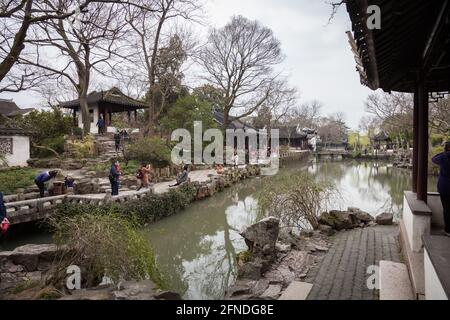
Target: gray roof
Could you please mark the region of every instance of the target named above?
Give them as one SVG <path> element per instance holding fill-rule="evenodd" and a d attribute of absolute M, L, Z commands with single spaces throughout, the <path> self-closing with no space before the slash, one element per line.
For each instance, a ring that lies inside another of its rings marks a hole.
<path fill-rule="evenodd" d="M 18 136 L 16 135 L 23 136 L 29 136 L 30 134 L 30 132 L 29 132 L 17 127 L 9 127 L 2 125 L 0 125 L 0 136 Z"/>
<path fill-rule="evenodd" d="M 231 129 L 235 130 L 240 129 L 245 130 L 243 131 L 250 129 L 255 129 L 254 127 L 248 124 L 243 121 L 232 116 L 230 116 L 229 123 L 227 129 Z M 217 110 L 214 110 L 214 118 L 219 125 L 223 125 L 224 121 L 224 117 L 223 113 Z"/>
<path fill-rule="evenodd" d="M 94 91 L 88 94 L 87 100 L 89 104 L 96 104 L 100 102 L 106 102 L 124 107 L 130 107 L 130 109 L 140 109 L 149 107 L 144 102 L 136 100 L 123 94 L 118 88 L 114 87 L 106 91 Z M 64 108 L 75 109 L 79 109 L 79 99 L 73 100 L 60 103 L 60 107 Z"/>
<path fill-rule="evenodd" d="M 5 116 L 9 116 L 10 113 L 20 110 L 20 109 L 12 99 L 0 99 L 0 114 Z"/>

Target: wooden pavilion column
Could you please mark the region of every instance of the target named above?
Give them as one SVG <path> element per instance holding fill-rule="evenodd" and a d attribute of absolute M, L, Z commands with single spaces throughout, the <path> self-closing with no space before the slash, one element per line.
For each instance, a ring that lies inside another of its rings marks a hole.
<path fill-rule="evenodd" d="M 78 125 L 76 117 L 76 108 L 74 108 L 73 111 L 73 125 L 74 127 L 78 127 Z"/>
<path fill-rule="evenodd" d="M 417 199 L 427 203 L 427 189 L 428 185 L 427 181 L 428 175 L 429 131 L 429 127 L 428 123 L 429 119 L 429 113 L 428 92 L 424 80 L 420 80 L 418 84 L 418 155 L 417 178 Z"/>
<path fill-rule="evenodd" d="M 127 114 L 128 124 L 131 128 L 132 125 L 131 118 L 131 113 L 128 109 Z"/>
<path fill-rule="evenodd" d="M 412 162 L 413 160 L 412 177 L 412 188 L 414 193 L 417 193 L 417 188 L 418 182 L 417 180 L 418 176 L 418 172 L 419 140 L 419 94 L 418 83 L 416 85 L 414 96 L 413 127 L 413 157 Z"/>

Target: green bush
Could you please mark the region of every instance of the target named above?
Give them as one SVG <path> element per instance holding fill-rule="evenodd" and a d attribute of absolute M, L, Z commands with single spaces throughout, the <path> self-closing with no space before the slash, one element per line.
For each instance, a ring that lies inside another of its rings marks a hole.
<path fill-rule="evenodd" d="M 30 186 L 34 184 L 34 179 L 38 172 L 34 169 L 30 168 L 22 168 L 18 169 L 9 169 L 0 171 L 0 190 L 6 195 L 15 193 L 18 188 L 25 188 Z"/>
<path fill-rule="evenodd" d="M 93 211 L 105 213 L 109 212 L 112 208 L 121 214 L 125 218 L 143 225 L 157 221 L 165 217 L 170 216 L 184 209 L 193 201 L 196 194 L 196 187 L 192 184 L 185 184 L 179 188 L 170 190 L 169 192 L 162 194 L 155 194 L 149 195 L 139 200 L 134 200 L 126 202 L 122 204 L 105 205 L 100 207 L 92 205 L 82 205 L 66 203 L 60 205 L 57 209 L 57 215 L 66 216 L 76 216 Z"/>
<path fill-rule="evenodd" d="M 436 134 L 432 134 L 430 138 L 431 145 L 429 146 L 433 147 L 437 147 L 442 146 L 443 143 L 446 137 L 444 135 Z"/>
<path fill-rule="evenodd" d="M 32 142 L 38 145 L 52 148 L 51 144 L 58 149 L 63 151 L 63 143 L 61 148 L 61 139 L 72 132 L 73 121 L 72 117 L 65 114 L 58 108 L 55 108 L 50 111 L 39 111 L 35 110 L 24 116 L 17 116 L 14 120 L 20 127 L 32 133 L 31 137 Z M 40 149 L 32 147 L 31 151 L 33 156 L 37 157 L 41 157 L 47 152 Z M 47 154 L 52 156 L 54 154 Z"/>
<path fill-rule="evenodd" d="M 134 142 L 128 146 L 126 152 L 127 158 L 131 160 L 135 160 L 141 162 L 151 163 L 154 167 L 159 168 L 163 168 L 169 166 L 171 162 L 171 148 L 167 145 L 166 141 L 160 138 L 156 137 L 149 138 L 142 138 Z"/>
<path fill-rule="evenodd" d="M 150 279 L 160 287 L 164 287 L 164 282 L 155 262 L 153 251 L 147 239 L 138 229 L 138 225 L 130 219 L 124 219 L 115 206 L 105 210 L 105 208 L 87 207 L 70 208 L 70 214 L 63 214 L 63 210 L 48 220 L 53 230 L 56 243 L 66 249 L 62 251 L 62 256 L 56 259 L 52 267 L 51 278 L 46 282 L 56 285 L 61 285 L 66 276 L 66 269 L 68 265 L 76 265 L 82 268 L 83 276 L 83 287 L 97 286 L 105 275 L 116 283 L 121 280 L 139 280 Z M 74 214 L 78 211 L 83 214 Z M 87 209 L 90 211 L 81 211 Z"/>

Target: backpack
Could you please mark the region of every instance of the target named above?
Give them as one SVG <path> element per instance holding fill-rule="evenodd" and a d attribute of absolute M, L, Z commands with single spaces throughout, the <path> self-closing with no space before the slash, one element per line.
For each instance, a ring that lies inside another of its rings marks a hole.
<path fill-rule="evenodd" d="M 141 179 L 145 176 L 144 175 L 141 169 L 137 169 L 139 170 L 136 172 L 136 178 Z"/>

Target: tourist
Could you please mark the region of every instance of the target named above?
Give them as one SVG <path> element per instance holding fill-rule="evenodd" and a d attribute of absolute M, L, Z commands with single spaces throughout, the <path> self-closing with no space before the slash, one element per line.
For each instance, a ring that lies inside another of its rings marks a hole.
<path fill-rule="evenodd" d="M 233 157 L 233 164 L 235 168 L 237 168 L 239 164 L 239 158 L 238 151 L 235 149 Z"/>
<path fill-rule="evenodd" d="M 7 212 L 6 213 L 6 208 L 4 204 L 3 192 L 0 192 L 0 229 L 1 233 L 5 233 L 8 230 L 10 223 L 6 216 Z"/>
<path fill-rule="evenodd" d="M 99 130 L 99 134 L 102 135 L 104 135 L 105 129 L 105 122 L 103 116 L 103 115 L 100 114 L 100 116 L 97 122 L 97 124 L 96 124 Z"/>
<path fill-rule="evenodd" d="M 116 130 L 116 133 L 114 134 L 115 150 L 117 154 L 120 150 L 121 139 L 121 135 L 119 131 L 120 130 Z"/>
<path fill-rule="evenodd" d="M 168 187 L 175 187 L 180 185 L 188 180 L 188 165 L 185 165 L 182 172 L 180 173 L 176 179 L 176 183 L 175 185 L 171 185 Z"/>
<path fill-rule="evenodd" d="M 64 184 L 66 191 L 67 194 L 71 194 L 72 195 L 74 194 L 75 180 L 75 179 L 70 176 L 66 176 L 64 180 Z"/>
<path fill-rule="evenodd" d="M 140 191 L 143 187 L 148 188 L 149 186 L 149 174 L 150 174 L 152 170 L 150 164 L 141 163 L 141 168 L 139 168 L 136 176 L 140 181 L 140 185 L 137 191 Z"/>
<path fill-rule="evenodd" d="M 222 175 L 224 172 L 224 166 L 221 164 L 217 164 L 215 168 L 217 174 Z"/>
<path fill-rule="evenodd" d="M 38 175 L 36 177 L 34 181 L 37 186 L 38 186 L 40 194 L 40 197 L 43 198 L 45 193 L 45 184 L 49 181 L 57 176 L 58 172 L 59 171 L 53 170 L 55 171 L 50 171 L 42 172 Z"/>
<path fill-rule="evenodd" d="M 109 178 L 111 186 L 111 195 L 116 197 L 119 193 L 120 170 L 119 162 L 113 159 L 109 175 L 108 179 Z"/>
<path fill-rule="evenodd" d="M 438 184 L 438 191 L 440 195 L 442 203 L 445 226 L 445 235 L 450 237 L 450 142 L 446 142 L 444 152 L 437 155 L 432 158 L 433 163 L 440 166 L 440 170 Z"/>

